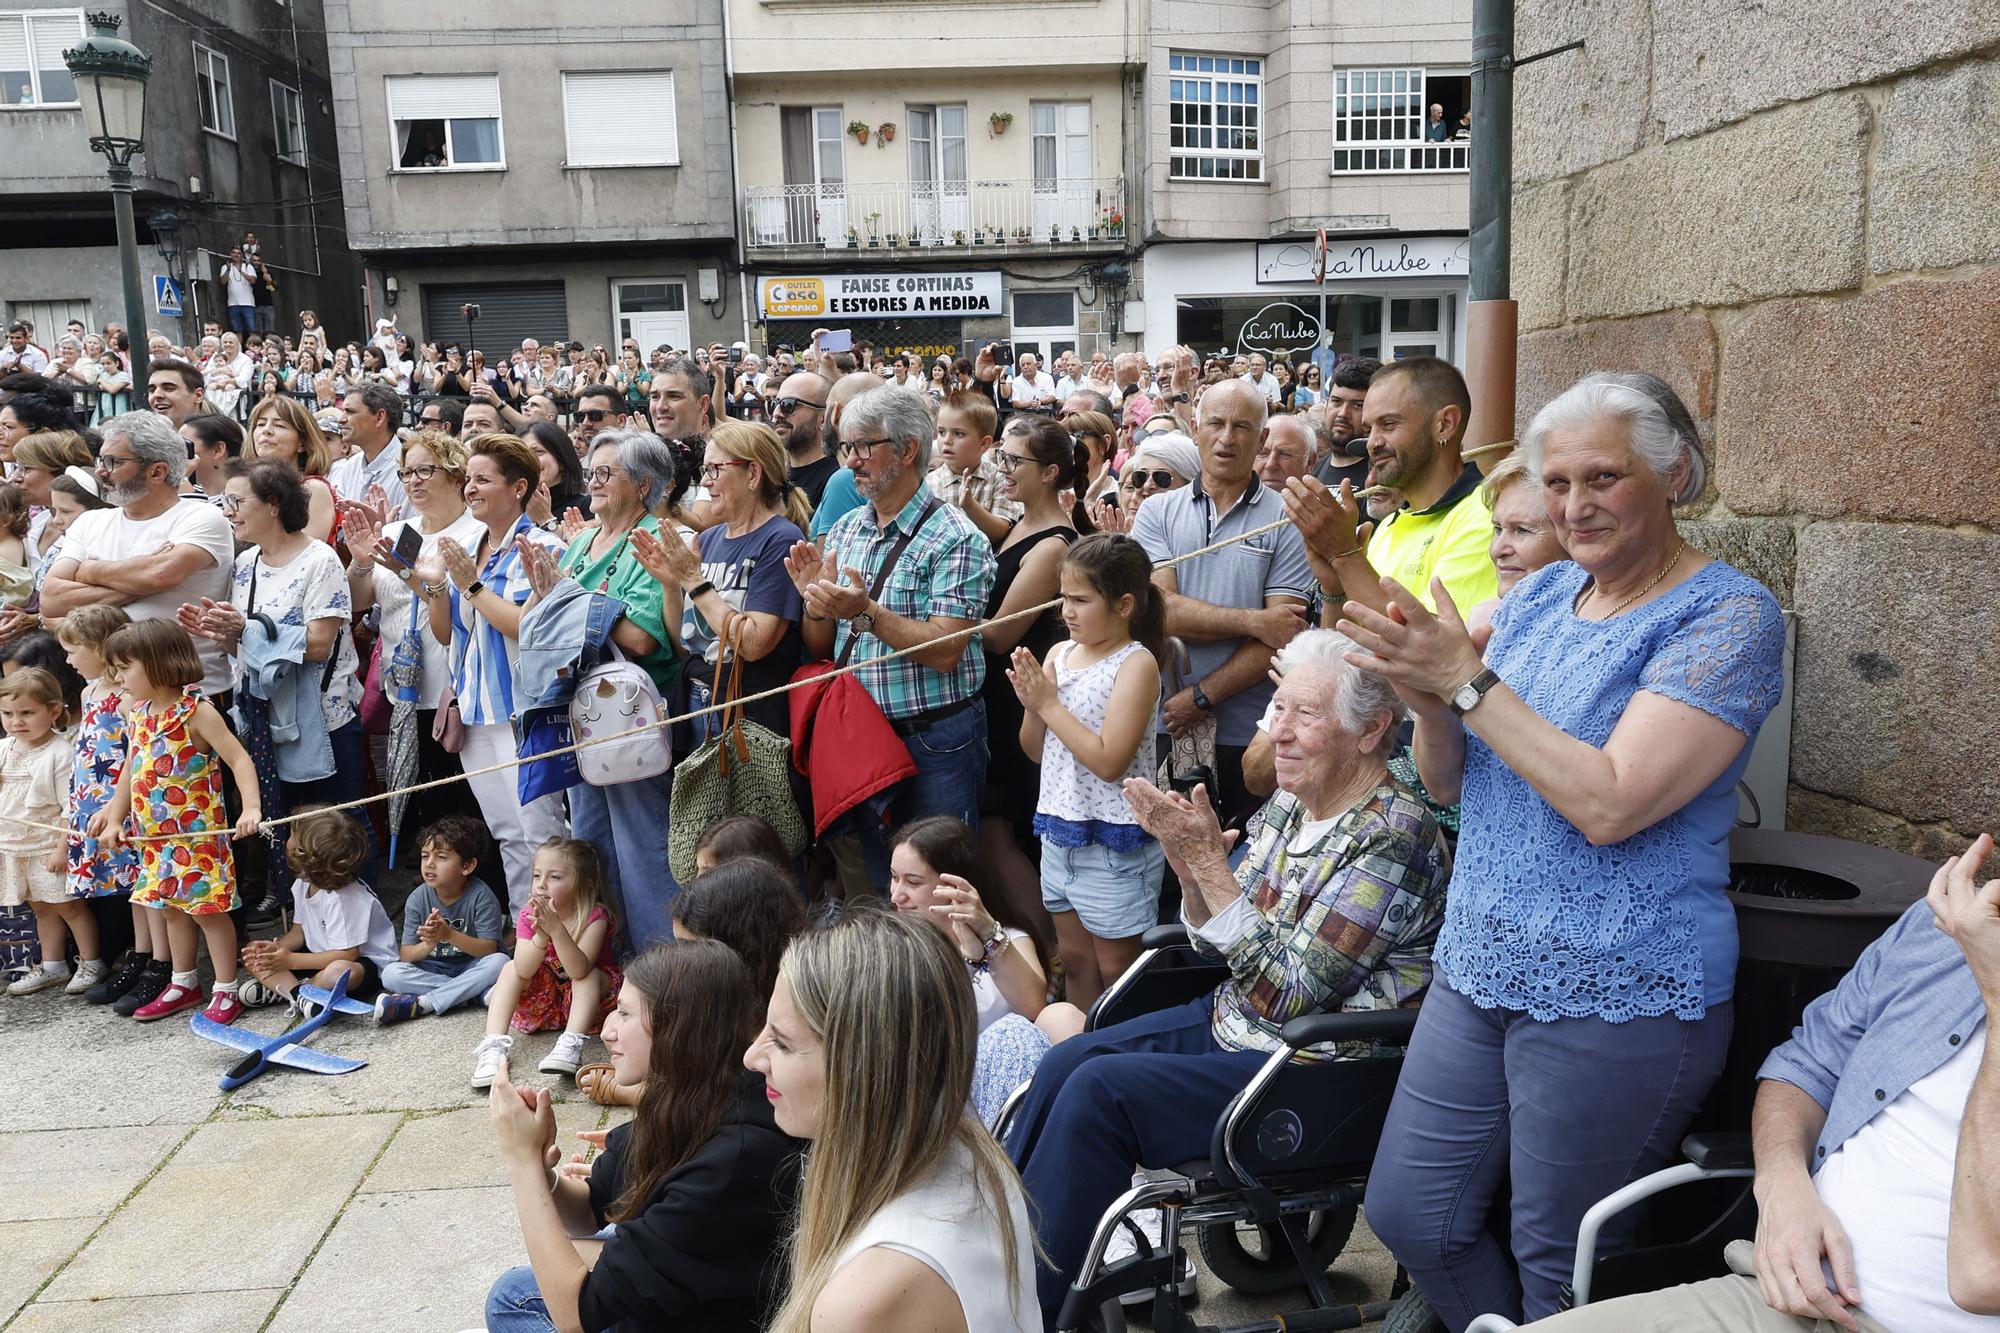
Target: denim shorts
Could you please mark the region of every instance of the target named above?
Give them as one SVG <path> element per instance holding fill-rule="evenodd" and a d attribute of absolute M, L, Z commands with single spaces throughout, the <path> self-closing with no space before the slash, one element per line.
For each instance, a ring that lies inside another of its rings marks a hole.
<path fill-rule="evenodd" d="M 1136 936 L 1159 923 L 1159 896 L 1166 858 L 1159 843 L 1150 839 L 1134 852 L 1120 852 L 1097 843 L 1075 848 L 1062 847 L 1044 838 L 1040 865 L 1044 906 L 1052 913 L 1073 911 L 1090 934 L 1100 939 L 1124 939 Z"/>

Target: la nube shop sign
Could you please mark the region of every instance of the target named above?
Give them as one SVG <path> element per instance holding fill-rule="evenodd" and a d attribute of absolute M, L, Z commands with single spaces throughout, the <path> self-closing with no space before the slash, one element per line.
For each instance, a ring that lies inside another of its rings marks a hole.
<path fill-rule="evenodd" d="M 955 273 L 845 274 L 766 277 L 758 281 L 759 308 L 765 319 L 803 319 L 849 317 L 938 317 L 999 316 L 1004 309 L 1000 274 L 991 271 Z"/>

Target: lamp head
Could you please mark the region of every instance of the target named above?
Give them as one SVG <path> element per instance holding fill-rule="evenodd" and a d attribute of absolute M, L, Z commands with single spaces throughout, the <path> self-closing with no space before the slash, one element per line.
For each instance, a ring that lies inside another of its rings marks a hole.
<path fill-rule="evenodd" d="M 64 52 L 64 61 L 75 80 L 92 147 L 122 166 L 144 145 L 145 83 L 150 74 L 151 56 L 118 37 L 119 16 L 95 12 L 85 15 L 90 33 L 78 47 Z"/>

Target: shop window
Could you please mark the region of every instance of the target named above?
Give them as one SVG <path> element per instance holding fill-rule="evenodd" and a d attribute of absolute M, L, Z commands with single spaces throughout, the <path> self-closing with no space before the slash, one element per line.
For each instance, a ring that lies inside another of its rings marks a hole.
<path fill-rule="evenodd" d="M 78 103 L 76 86 L 62 56 L 64 49 L 80 44 L 84 33 L 81 11 L 48 10 L 31 13 L 0 14 L 0 109 L 74 105 Z"/>
<path fill-rule="evenodd" d="M 504 168 L 504 151 L 497 74 L 396 76 L 384 79 L 392 130 L 392 151 L 400 171 Z"/>
<path fill-rule="evenodd" d="M 1400 172 L 1466 171 L 1472 132 L 1463 119 L 1470 108 L 1470 80 L 1466 75 L 1415 68 L 1345 69 L 1334 72 L 1332 172 L 1349 174 Z"/>
<path fill-rule="evenodd" d="M 1247 57 L 1169 53 L 1169 167 L 1172 180 L 1262 180 L 1261 113 L 1261 60 Z"/>
<path fill-rule="evenodd" d="M 1422 332 L 1433 332 L 1441 328 L 1439 298 L 1393 299 L 1390 303 L 1390 333 Z"/>

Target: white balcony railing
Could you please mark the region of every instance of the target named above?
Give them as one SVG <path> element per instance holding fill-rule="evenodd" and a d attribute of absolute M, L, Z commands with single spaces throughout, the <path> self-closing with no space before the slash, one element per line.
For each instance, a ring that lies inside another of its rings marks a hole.
<path fill-rule="evenodd" d="M 1065 180 L 755 186 L 746 188 L 746 234 L 750 248 L 817 247 L 832 249 L 886 247 L 892 238 L 901 246 L 933 247 L 1065 243 L 1122 243 L 1126 198 L 1123 178 Z"/>
<path fill-rule="evenodd" d="M 1333 150 L 1331 168 L 1334 173 L 1351 174 L 1414 172 L 1460 172 L 1468 170 L 1469 141 L 1461 140 L 1441 143 L 1397 141 L 1372 143 L 1364 145 L 1344 145 L 1337 142 Z"/>

